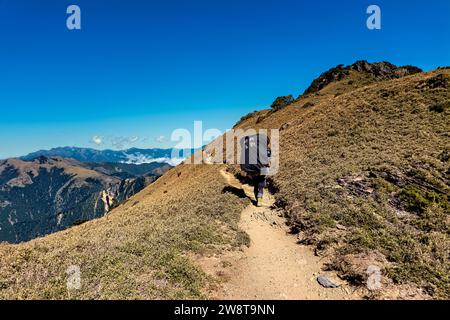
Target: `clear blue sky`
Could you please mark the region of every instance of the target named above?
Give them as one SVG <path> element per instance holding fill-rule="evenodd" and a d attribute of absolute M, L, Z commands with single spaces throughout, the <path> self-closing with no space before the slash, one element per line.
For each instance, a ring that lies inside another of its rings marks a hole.
<path fill-rule="evenodd" d="M 246 112 L 267 107 L 276 96 L 301 93 L 314 78 L 327 69 L 340 63 L 349 64 L 361 59 L 376 61 L 386 60 L 399 65 L 412 64 L 428 70 L 443 65 L 450 65 L 450 0 L 409 1 L 403 0 L 288 1 L 242 0 L 175 1 L 111 0 L 27 0 L 0 0 L 0 158 L 21 155 L 39 149 L 60 146 L 96 146 L 89 141 L 95 136 L 102 137 L 105 142 L 97 148 L 106 148 L 110 142 L 121 137 L 133 141 L 124 147 L 167 147 L 170 141 L 157 142 L 156 138 L 162 135 L 166 137 L 176 128 L 192 128 L 194 120 L 202 120 L 206 128 L 228 129 Z M 82 13 L 82 31 L 69 31 L 66 27 L 66 7 L 71 4 L 80 5 Z M 371 31 L 366 28 L 366 8 L 372 3 L 382 8 L 382 31 Z"/>

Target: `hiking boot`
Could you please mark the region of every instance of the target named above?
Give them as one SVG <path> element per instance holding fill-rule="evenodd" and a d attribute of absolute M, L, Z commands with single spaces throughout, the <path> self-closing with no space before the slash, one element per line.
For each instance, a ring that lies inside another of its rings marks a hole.
<path fill-rule="evenodd" d="M 262 207 L 263 205 L 263 200 L 262 196 L 260 199 L 259 196 L 256 200 L 256 206 L 258 207 Z"/>

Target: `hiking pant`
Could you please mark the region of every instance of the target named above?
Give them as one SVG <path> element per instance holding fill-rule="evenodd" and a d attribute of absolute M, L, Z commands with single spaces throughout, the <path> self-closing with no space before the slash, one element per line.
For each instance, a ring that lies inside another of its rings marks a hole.
<path fill-rule="evenodd" d="M 264 189 L 266 186 L 266 176 L 262 175 L 258 175 L 253 178 L 254 188 L 255 199 L 262 198 L 263 196 Z"/>

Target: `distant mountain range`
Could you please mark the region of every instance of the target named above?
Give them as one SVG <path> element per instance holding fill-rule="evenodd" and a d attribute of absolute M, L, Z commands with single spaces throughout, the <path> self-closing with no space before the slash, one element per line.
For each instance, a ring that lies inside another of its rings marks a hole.
<path fill-rule="evenodd" d="M 41 156 L 48 157 L 60 157 L 74 159 L 81 162 L 107 162 L 120 163 L 139 164 L 155 162 L 167 163 L 173 166 L 178 164 L 193 153 L 194 149 L 175 149 L 171 148 L 167 149 L 154 148 L 150 149 L 144 149 L 132 148 L 125 150 L 100 150 L 89 148 L 67 147 L 60 147 L 47 150 L 40 150 L 19 158 L 22 160 L 32 160 Z"/>
<path fill-rule="evenodd" d="M 0 161 L 0 240 L 15 243 L 25 241 L 64 229 L 76 224 L 102 216 L 110 210 L 154 181 L 173 166 L 181 162 L 194 152 L 190 149 L 140 149 L 134 148 L 121 151 L 71 147 L 59 147 L 48 150 L 42 150 L 14 159 L 7 159 Z"/>
<path fill-rule="evenodd" d="M 64 229 L 73 225 L 102 216 L 119 204 L 144 188 L 173 166 L 163 162 L 156 162 L 140 164 L 104 162 L 100 163 L 92 162 L 80 162 L 74 158 L 87 160 L 126 159 L 126 157 L 120 158 L 118 152 L 96 152 L 92 149 L 60 148 L 52 150 L 34 153 L 34 155 L 41 153 L 61 153 L 74 159 L 41 155 L 31 159 L 30 155 L 22 158 L 28 160 L 10 159 L 0 161 L 0 242 L 5 241 L 13 243 L 25 241 Z"/>

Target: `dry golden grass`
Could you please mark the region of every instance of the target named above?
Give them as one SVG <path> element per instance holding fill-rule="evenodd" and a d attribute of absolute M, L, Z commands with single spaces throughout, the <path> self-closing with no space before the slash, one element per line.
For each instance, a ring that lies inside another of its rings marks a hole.
<path fill-rule="evenodd" d="M 197 298 L 202 297 L 202 291 L 209 281 L 204 273 L 195 266 L 186 256 L 186 252 L 231 245 L 239 247 L 241 236 L 237 229 L 237 222 L 245 201 L 222 191 L 225 185 L 215 166 L 197 165 L 182 165 L 170 171 L 155 183 L 104 217 L 49 236 L 18 245 L 0 244 L 0 298 L 29 299 L 144 299 Z M 82 290 L 66 290 L 66 269 L 73 264 L 81 267 Z"/>
<path fill-rule="evenodd" d="M 450 265 L 449 166 L 448 157 L 449 149 L 450 110 L 446 106 L 450 100 L 450 86 L 431 88 L 426 85 L 428 79 L 439 78 L 440 73 L 449 78 L 449 70 L 440 70 L 385 82 L 362 85 L 355 89 L 354 84 L 362 83 L 356 79 L 350 89 L 347 80 L 331 84 L 318 94 L 306 97 L 280 111 L 273 113 L 258 123 L 258 114 L 240 124 L 245 127 L 281 127 L 285 122 L 289 124 L 281 136 L 281 169 L 273 179 L 275 186 L 279 191 L 276 195 L 279 205 L 284 207 L 294 231 L 301 231 L 300 238 L 304 243 L 315 245 L 318 253 L 330 258 L 330 268 L 339 270 L 343 276 L 358 283 L 363 283 L 368 278 L 363 269 L 356 272 L 358 261 L 349 262 L 357 254 L 362 253 L 361 257 L 380 254 L 387 259 L 378 262 L 384 269 L 384 273 L 397 284 L 413 284 L 425 289 L 426 293 L 435 297 L 448 298 L 450 294 Z M 422 206 L 420 212 L 413 211 L 414 206 Z"/>

